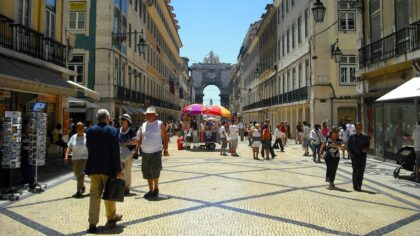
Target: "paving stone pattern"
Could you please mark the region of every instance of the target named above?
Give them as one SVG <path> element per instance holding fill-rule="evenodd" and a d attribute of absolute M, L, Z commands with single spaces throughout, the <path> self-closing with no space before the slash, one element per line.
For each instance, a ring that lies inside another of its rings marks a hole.
<path fill-rule="evenodd" d="M 170 157 L 164 158 L 164 169 L 162 173 L 160 186 L 161 198 L 149 202 L 141 197 L 148 190 L 146 181 L 141 178 L 140 160 L 134 162 L 132 196 L 126 197 L 124 203 L 117 203 L 117 211 L 125 216 L 117 228 L 110 230 L 103 227 L 106 222 L 102 203 L 100 220 L 98 228 L 100 234 L 145 235 L 349 235 L 420 235 L 420 185 L 403 179 L 393 179 L 392 171 L 396 166 L 392 164 L 369 159 L 363 188 L 366 192 L 354 192 L 351 183 L 351 166 L 349 160 L 341 160 L 335 185 L 340 189 L 333 191 L 327 190 L 325 180 L 325 164 L 314 163 L 311 158 L 301 156 L 302 151 L 299 145 L 287 144 L 285 153 L 276 151 L 277 159 L 268 161 L 253 161 L 251 150 L 247 145 L 247 141 L 240 142 L 239 151 L 240 157 L 220 157 L 218 152 L 196 151 L 176 151 L 176 143 L 174 138 L 170 144 Z M 87 228 L 89 198 L 77 199 L 69 197 L 75 192 L 76 182 L 70 173 L 55 179 L 43 194 L 27 194 L 18 202 L 0 202 L 0 235 L 84 235 Z M 89 178 L 85 182 L 89 190 Z M 410 173 L 402 171 L 402 175 Z"/>

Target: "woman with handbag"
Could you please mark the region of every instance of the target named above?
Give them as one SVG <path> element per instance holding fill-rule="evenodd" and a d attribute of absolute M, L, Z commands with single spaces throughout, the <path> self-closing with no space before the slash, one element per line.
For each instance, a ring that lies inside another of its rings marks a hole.
<path fill-rule="evenodd" d="M 322 144 L 320 154 L 321 152 L 321 155 L 325 160 L 327 168 L 326 173 L 326 182 L 329 182 L 329 186 L 328 189 L 330 190 L 334 190 L 335 188 L 334 182 L 338 166 L 340 159 L 340 155 L 339 150 L 342 146 L 342 144 L 339 140 L 338 137 L 339 133 L 338 130 L 333 128 L 329 132 L 327 136 L 328 140 Z M 324 153 L 325 151 L 325 155 L 323 155 Z"/>
<path fill-rule="evenodd" d="M 84 125 L 81 121 L 76 124 L 76 131 L 77 133 L 73 135 L 70 139 L 68 143 L 68 147 L 65 154 L 64 162 L 67 163 L 69 158 L 70 153 L 72 156 L 72 163 L 74 176 L 76 177 L 77 183 L 77 192 L 72 196 L 75 198 L 82 198 L 85 191 L 84 180 L 85 174 L 84 172 L 86 165 L 88 157 L 88 151 L 86 145 L 86 135 L 84 131 Z"/>
<path fill-rule="evenodd" d="M 120 153 L 120 157 L 123 169 L 123 178 L 125 181 L 125 190 L 124 195 L 130 195 L 131 179 L 131 170 L 133 162 L 132 156 L 136 150 L 137 139 L 136 138 L 136 132 L 131 127 L 132 122 L 131 118 L 128 114 L 124 114 L 120 118 L 120 123 L 121 127 L 119 130 Z"/>

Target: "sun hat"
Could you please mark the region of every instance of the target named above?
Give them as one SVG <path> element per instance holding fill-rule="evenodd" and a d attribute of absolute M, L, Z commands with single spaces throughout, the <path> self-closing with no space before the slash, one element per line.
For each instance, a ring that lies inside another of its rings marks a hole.
<path fill-rule="evenodd" d="M 154 107 L 148 107 L 145 113 L 146 114 L 154 114 L 158 115 L 156 111 L 156 108 Z"/>
<path fill-rule="evenodd" d="M 127 114 L 123 114 L 120 118 L 121 121 L 123 119 L 128 121 L 129 125 L 133 124 L 132 123 L 131 117 Z"/>

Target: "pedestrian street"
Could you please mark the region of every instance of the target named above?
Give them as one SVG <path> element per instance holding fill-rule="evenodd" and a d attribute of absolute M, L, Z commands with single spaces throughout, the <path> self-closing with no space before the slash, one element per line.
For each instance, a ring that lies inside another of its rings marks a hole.
<path fill-rule="evenodd" d="M 115 229 L 107 229 L 103 227 L 106 221 L 102 202 L 98 234 L 143 235 L 338 235 L 420 235 L 420 189 L 418 184 L 401 179 L 393 180 L 392 173 L 395 165 L 370 159 L 368 161 L 363 188 L 364 192 L 353 192 L 351 180 L 351 165 L 349 160 L 340 160 L 336 182 L 337 190 L 330 191 L 325 188 L 329 185 L 325 181 L 325 163 L 314 163 L 311 157 L 303 157 L 300 146 L 289 143 L 284 154 L 276 150 L 277 157 L 273 160 L 254 160 L 247 141 L 240 142 L 238 152 L 240 157 L 220 156 L 218 151 L 177 151 L 174 137 L 168 147 L 171 156 L 164 158 L 160 187 L 161 194 L 158 199 L 150 200 L 143 199 L 143 195 L 147 192 L 147 182 L 141 178 L 140 160 L 135 161 L 133 168 L 133 184 L 131 196 L 125 198 L 124 203 L 117 203 L 117 212 L 123 214 L 123 219 Z M 0 235 L 84 235 L 88 225 L 89 198 L 77 199 L 71 198 L 76 181 L 71 173 L 64 176 L 57 177 L 44 193 L 24 196 L 19 202 L 0 202 Z M 87 189 L 89 189 L 89 182 L 87 177 Z"/>

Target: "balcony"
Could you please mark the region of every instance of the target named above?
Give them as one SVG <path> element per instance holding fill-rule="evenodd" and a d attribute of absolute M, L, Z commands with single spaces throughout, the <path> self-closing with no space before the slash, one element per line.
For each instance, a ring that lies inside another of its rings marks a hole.
<path fill-rule="evenodd" d="M 359 49 L 359 67 L 363 68 L 390 58 L 405 54 L 416 50 L 420 49 L 420 21 L 417 21 L 409 26 L 368 45 Z"/>
<path fill-rule="evenodd" d="M 139 92 L 133 91 L 129 89 L 116 85 L 118 86 L 114 86 L 114 97 L 120 99 L 120 100 L 129 101 L 137 103 L 148 103 L 152 106 L 154 106 L 168 109 L 180 111 L 181 107 L 177 105 L 167 102 Z"/>
<path fill-rule="evenodd" d="M 243 107 L 243 111 L 246 111 L 254 109 L 261 108 L 278 105 L 296 102 L 308 99 L 308 88 L 310 87 L 303 87 L 283 94 L 271 97 L 257 102 Z"/>
<path fill-rule="evenodd" d="M 0 14 L 0 46 L 6 48 L 13 50 L 20 53 L 24 54 L 43 60 L 47 61 L 60 66 L 66 66 L 67 50 L 66 46 L 50 38 L 45 37 L 44 34 L 29 28 L 20 24 L 14 24 L 13 20 L 6 17 Z"/>

